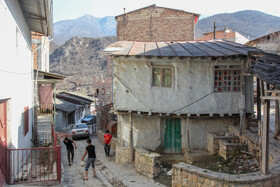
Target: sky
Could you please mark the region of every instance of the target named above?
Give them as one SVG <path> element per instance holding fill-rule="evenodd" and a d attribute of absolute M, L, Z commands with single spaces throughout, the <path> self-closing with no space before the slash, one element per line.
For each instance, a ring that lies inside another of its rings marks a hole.
<path fill-rule="evenodd" d="M 164 7 L 173 8 L 195 13 L 201 14 L 201 18 L 209 16 L 220 13 L 230 13 L 238 11 L 247 10 L 257 10 L 269 14 L 280 17 L 280 0 L 266 0 L 264 1 L 258 0 L 199 0 L 190 1 L 188 0 L 53 0 L 54 22 L 61 21 L 59 20 L 75 19 L 82 16 L 86 14 L 90 14 L 96 17 L 114 16 L 122 14 L 124 12 L 123 8 L 126 8 L 126 12 L 127 12 L 147 6 L 154 4 Z"/>

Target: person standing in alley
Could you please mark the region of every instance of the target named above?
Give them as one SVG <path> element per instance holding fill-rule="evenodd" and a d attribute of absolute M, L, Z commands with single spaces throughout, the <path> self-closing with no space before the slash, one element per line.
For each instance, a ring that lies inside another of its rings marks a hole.
<path fill-rule="evenodd" d="M 63 142 L 64 142 L 65 146 L 66 144 L 67 152 L 69 166 L 71 166 L 71 162 L 73 163 L 74 155 L 74 145 L 76 150 L 77 148 L 77 147 L 74 141 L 70 140 L 66 137 Z M 71 155 L 71 161 L 70 159 L 70 153 Z"/>
<path fill-rule="evenodd" d="M 84 154 L 81 160 L 82 162 L 84 159 L 84 158 L 88 152 L 88 157 L 85 167 L 85 176 L 84 180 L 88 180 L 88 170 L 90 166 L 91 163 L 92 165 L 93 173 L 93 177 L 97 176 L 96 175 L 95 170 L 95 164 L 94 164 L 96 159 L 95 146 L 91 144 L 91 139 L 88 139 L 87 142 L 88 146 L 87 146 Z"/>
<path fill-rule="evenodd" d="M 104 136 L 104 142 L 103 140 L 106 157 L 107 156 L 111 155 L 110 154 L 110 147 L 112 139 L 112 135 L 110 134 L 109 130 L 106 130 L 106 134 Z"/>

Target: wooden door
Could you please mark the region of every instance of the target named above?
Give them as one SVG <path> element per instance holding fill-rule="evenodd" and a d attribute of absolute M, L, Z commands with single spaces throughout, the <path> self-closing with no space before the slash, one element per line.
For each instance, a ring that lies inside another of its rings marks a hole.
<path fill-rule="evenodd" d="M 7 125 L 6 102 L 2 102 L 4 103 L 0 103 L 0 186 L 4 186 L 6 182 L 7 168 Z"/>
<path fill-rule="evenodd" d="M 165 153 L 181 153 L 181 126 L 180 119 L 166 119 L 166 125 L 164 137 L 164 143 Z"/>

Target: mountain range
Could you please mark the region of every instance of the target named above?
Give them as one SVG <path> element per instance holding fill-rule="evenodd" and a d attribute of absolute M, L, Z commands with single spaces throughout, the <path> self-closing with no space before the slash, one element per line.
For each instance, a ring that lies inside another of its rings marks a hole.
<path fill-rule="evenodd" d="M 74 37 L 72 38 L 62 45 L 57 47 L 50 55 L 50 72 L 61 74 L 66 76 L 66 78 L 62 84 L 58 85 L 58 89 L 71 91 L 77 88 L 81 89 L 85 88 L 84 92 L 88 92 L 93 93 L 91 89 L 93 88 L 93 76 L 98 74 L 103 75 L 104 70 L 107 64 L 106 61 L 106 56 L 101 53 L 103 49 L 112 43 L 116 42 L 116 35 L 111 37 L 94 38 L 80 37 Z"/>
<path fill-rule="evenodd" d="M 213 23 L 216 22 L 217 30 L 223 29 L 226 27 L 236 31 L 244 35 L 250 39 L 250 40 L 272 32 L 280 30 L 280 17 L 273 16 L 265 13 L 253 10 L 246 10 L 233 13 L 227 13 L 219 14 L 204 18 L 199 20 L 195 28 L 196 38 L 201 37 L 203 33 L 209 32 L 213 31 Z M 108 16 L 100 18 L 87 14 L 83 16 L 76 19 L 60 21 L 54 24 L 54 42 L 60 45 L 64 43 L 71 38 L 75 36 L 84 37 L 92 37 L 94 38 L 106 36 L 116 36 L 116 24 L 114 16 Z"/>
<path fill-rule="evenodd" d="M 90 37 L 94 38 L 108 36 L 115 36 L 116 34 L 116 25 L 115 20 L 113 16 L 109 16 L 101 18 L 95 17 L 91 15 L 87 14 L 83 16 L 76 19 L 59 21 L 54 24 L 54 43 L 56 43 L 60 45 L 64 43 L 68 40 L 75 36 L 84 37 Z"/>
<path fill-rule="evenodd" d="M 85 92 L 92 92 L 93 76 L 97 74 L 103 74 L 106 65 L 106 57 L 101 53 L 104 48 L 116 41 L 116 25 L 114 17 L 110 16 L 102 18 L 97 18 L 88 14 L 77 19 L 61 21 L 54 24 L 55 37 L 53 42 L 51 42 L 50 67 L 51 72 L 63 74 L 67 77 L 63 84 L 58 86 L 59 89 L 68 90 L 74 90 L 78 88 L 86 88 Z M 217 14 L 200 20 L 198 22 L 195 29 L 196 37 L 200 37 L 204 33 L 213 31 L 213 23 L 216 22 L 217 30 L 223 29 L 225 26 L 242 34 L 251 39 L 262 36 L 269 33 L 280 30 L 280 18 L 257 11 L 248 10 L 234 13 Z M 104 36 L 112 36 L 110 37 L 102 37 Z"/>

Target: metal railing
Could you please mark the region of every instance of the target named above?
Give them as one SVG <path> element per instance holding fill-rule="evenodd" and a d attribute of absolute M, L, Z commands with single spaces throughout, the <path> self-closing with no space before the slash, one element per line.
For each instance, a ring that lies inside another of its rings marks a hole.
<path fill-rule="evenodd" d="M 49 115 L 53 114 L 53 104 L 39 104 L 39 115 Z"/>
<path fill-rule="evenodd" d="M 7 163 L 8 163 L 7 179 L 7 183 L 10 184 L 27 183 L 49 181 L 56 181 L 61 182 L 61 146 L 56 146 L 54 147 L 27 148 L 25 149 L 8 149 L 7 153 L 8 157 Z"/>

